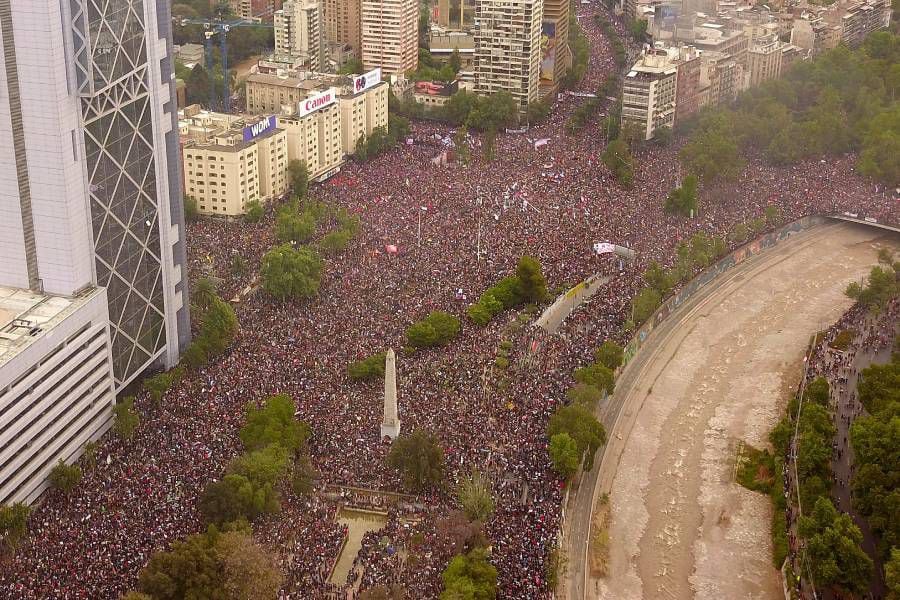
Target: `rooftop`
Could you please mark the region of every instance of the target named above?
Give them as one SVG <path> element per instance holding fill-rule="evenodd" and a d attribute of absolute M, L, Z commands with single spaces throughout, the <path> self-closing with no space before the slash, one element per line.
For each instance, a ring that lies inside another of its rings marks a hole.
<path fill-rule="evenodd" d="M 0 367 L 6 363 L 81 307 L 102 290 L 95 288 L 76 297 L 57 296 L 37 293 L 28 290 L 0 286 Z"/>

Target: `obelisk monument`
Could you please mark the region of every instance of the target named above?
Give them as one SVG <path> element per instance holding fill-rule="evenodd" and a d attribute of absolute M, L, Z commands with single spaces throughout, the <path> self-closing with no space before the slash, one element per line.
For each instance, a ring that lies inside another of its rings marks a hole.
<path fill-rule="evenodd" d="M 393 349 L 389 349 L 386 355 L 385 366 L 384 410 L 383 422 L 381 426 L 381 438 L 390 437 L 392 440 L 398 438 L 400 431 L 400 421 L 398 415 L 398 411 L 396 377 L 396 359 Z"/>

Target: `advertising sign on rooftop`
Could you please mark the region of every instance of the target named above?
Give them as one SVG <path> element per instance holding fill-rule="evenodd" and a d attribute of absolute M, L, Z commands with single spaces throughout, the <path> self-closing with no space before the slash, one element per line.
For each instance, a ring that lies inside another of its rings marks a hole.
<path fill-rule="evenodd" d="M 302 100 L 298 104 L 298 117 L 302 117 L 324 107 L 335 103 L 337 99 L 337 91 L 334 87 L 327 90 L 316 95 L 310 96 Z"/>
<path fill-rule="evenodd" d="M 245 142 L 250 141 L 258 137 L 275 129 L 276 127 L 276 116 L 266 116 L 256 123 L 243 129 L 243 139 Z"/>
<path fill-rule="evenodd" d="M 354 94 L 362 92 L 376 85 L 381 82 L 381 68 L 377 68 L 363 75 L 355 77 L 353 81 L 353 90 Z"/>

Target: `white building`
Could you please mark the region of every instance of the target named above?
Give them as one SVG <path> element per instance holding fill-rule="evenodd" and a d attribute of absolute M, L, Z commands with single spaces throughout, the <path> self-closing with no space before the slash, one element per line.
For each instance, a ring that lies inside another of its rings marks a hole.
<path fill-rule="evenodd" d="M 539 100 L 543 0 L 481 0 L 476 4 L 475 23 L 475 43 L 474 82 L 476 93 L 483 95 L 490 95 L 500 92 L 509 92 L 523 109 L 530 103 Z"/>
<path fill-rule="evenodd" d="M 318 0 L 286 0 L 281 9 L 274 13 L 274 23 L 275 53 L 301 57 L 311 70 L 319 70 L 324 67 L 326 56 L 326 41 L 323 29 L 322 3 Z"/>
<path fill-rule="evenodd" d="M 0 310 L 0 337 L 7 348 L 0 373 L 0 427 L 12 439 L 0 464 L 0 479 L 9 498 L 33 499 L 49 464 L 78 457 L 81 441 L 100 434 L 107 426 L 110 398 L 152 365 L 173 366 L 190 338 L 182 203 L 175 118 L 176 100 L 168 2 L 128 2 L 122 12 L 109 12 L 104 4 L 91 1 L 0 0 L 0 283 L 11 303 Z M 22 293 L 36 298 L 31 306 L 20 304 Z M 99 387 L 83 392 L 83 376 Z M 29 338 L 22 341 L 25 321 L 38 324 L 27 328 Z M 15 410 L 20 410 L 24 420 L 11 420 Z M 84 393 L 92 398 L 90 408 L 84 403 Z M 67 303 L 54 314 L 44 312 Z M 23 394 L 34 395 L 22 405 Z M 100 381 L 110 375 L 113 384 Z"/>
<path fill-rule="evenodd" d="M 104 288 L 90 288 L 74 297 L 45 295 L 15 288 L 0 287 L 0 504 L 34 501 L 47 486 L 47 475 L 60 459 L 72 463 L 80 454 L 85 444 L 100 437 L 110 427 L 115 399 L 106 292 Z"/>
<path fill-rule="evenodd" d="M 665 127 L 673 128 L 676 105 L 676 94 L 677 68 L 667 51 L 663 49 L 651 49 L 646 51 L 625 77 L 623 81 L 622 102 L 622 123 L 639 126 L 645 140 L 651 139 L 658 128 Z"/>

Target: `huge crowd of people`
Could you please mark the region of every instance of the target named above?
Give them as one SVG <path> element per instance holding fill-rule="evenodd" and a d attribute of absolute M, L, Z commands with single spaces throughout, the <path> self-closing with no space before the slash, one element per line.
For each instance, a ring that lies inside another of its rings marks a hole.
<path fill-rule="evenodd" d="M 675 246 L 699 230 L 720 236 L 775 204 L 786 221 L 811 213 L 853 211 L 900 223 L 897 205 L 855 174 L 851 157 L 777 168 L 753 161 L 738 180 L 703 190 L 699 218 L 685 219 L 664 214 L 663 201 L 682 176 L 673 148 L 647 147 L 636 151 L 635 189 L 623 190 L 600 160 L 605 140 L 596 121 L 575 135 L 564 134 L 563 123 L 583 99 L 561 94 L 546 122 L 524 132 L 498 135 L 493 162 L 482 156 L 483 137 L 473 134 L 470 163 L 432 164 L 454 131 L 443 124 L 413 123 L 411 145 L 404 144 L 366 163 L 348 163 L 340 174 L 311 191 L 318 200 L 342 207 L 361 218 L 361 230 L 346 252 L 327 259 L 319 297 L 307 302 L 277 302 L 261 291 L 241 296 L 237 308 L 241 331 L 227 354 L 190 374 L 155 404 L 143 393 L 136 400 L 143 419 L 132 440 L 105 437 L 98 462 L 72 494 L 51 493 L 34 511 L 26 540 L 0 572 L 0 596 L 19 598 L 115 598 L 136 585 L 137 575 L 152 554 L 202 527 L 197 500 L 206 484 L 221 474 L 241 446 L 237 436 L 245 404 L 280 392 L 291 395 L 312 432 L 308 447 L 322 483 L 401 491 L 400 477 L 385 465 L 389 444 L 379 438 L 383 398 L 379 383 L 352 382 L 346 375 L 347 364 L 393 346 L 398 352 L 398 397 L 403 432 L 423 428 L 437 435 L 446 454 L 445 486 L 417 497 L 425 509 L 415 527 L 406 527 L 395 514 L 381 533 L 368 535 L 355 565 L 357 588 L 383 582 L 401 583 L 410 598 L 435 598 L 449 554 L 436 550 L 435 522 L 454 508 L 453 483 L 474 466 L 491 475 L 497 509 L 485 528 L 499 576 L 500 599 L 549 599 L 546 562 L 559 533 L 563 484 L 550 469 L 545 431 L 550 414 L 564 401 L 573 369 L 591 359 L 593 348 L 609 338 L 625 341 L 622 324 L 649 261 L 672 264 Z M 529 327 L 518 326 L 507 313 L 482 329 L 465 320 L 465 309 L 484 289 L 514 270 L 518 258 L 527 254 L 539 259 L 551 289 L 570 285 L 598 272 L 615 276 L 602 292 L 582 307 L 526 369 L 518 368 L 528 353 Z M 335 522 L 335 505 L 317 496 L 299 498 L 285 490 L 283 512 L 254 524 L 256 538 L 276 554 L 285 574 L 284 598 L 336 598 L 353 592 L 327 579 L 347 531 Z M 273 245 L 271 210 L 260 224 L 200 220 L 187 228 L 192 277 L 211 273 L 222 279 L 220 294 L 230 300 L 252 283 L 262 254 Z M 409 353 L 403 350 L 405 327 L 437 308 L 463 317 L 462 335 L 446 348 Z M 592 91 L 616 68 L 609 46 L 592 18 L 597 6 L 581 6 L 579 19 L 593 49 L 582 89 Z M 637 251 L 637 259 L 622 270 L 614 258 L 593 255 L 592 244 L 601 240 L 625 245 Z M 502 339 L 513 342 L 511 373 L 502 377 L 494 369 L 495 352 Z M 249 272 L 235 273 L 234 256 L 249 264 Z M 379 542 L 388 536 L 393 554 Z"/>

